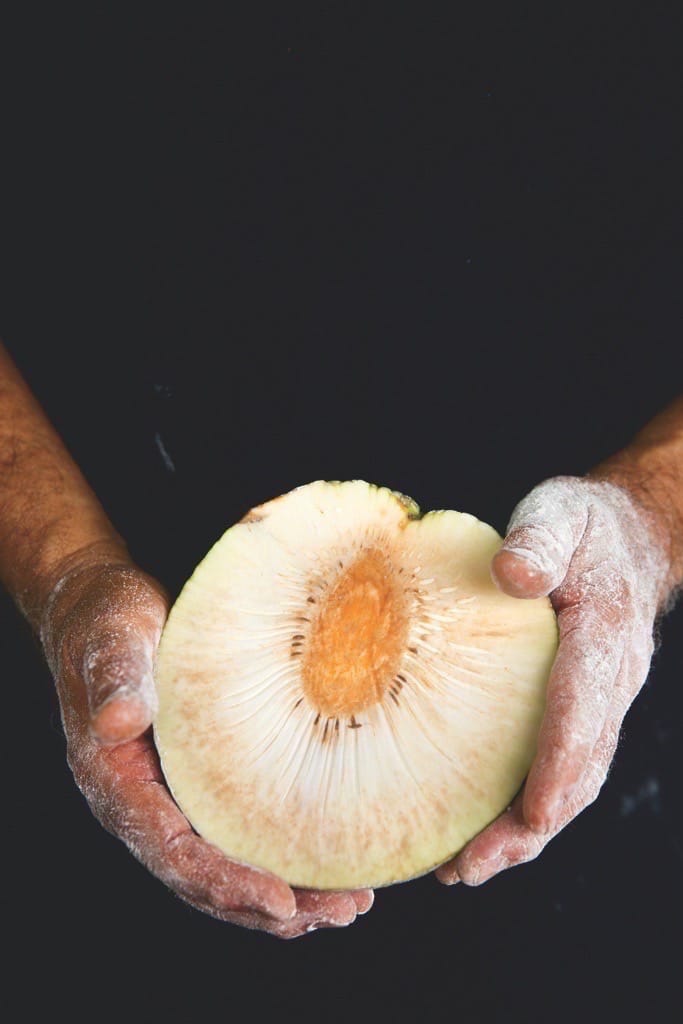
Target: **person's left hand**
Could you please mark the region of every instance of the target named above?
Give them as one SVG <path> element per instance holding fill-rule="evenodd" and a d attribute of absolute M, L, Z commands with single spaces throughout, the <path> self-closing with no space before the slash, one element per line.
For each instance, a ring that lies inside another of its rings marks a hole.
<path fill-rule="evenodd" d="M 653 648 L 653 625 L 666 591 L 669 543 L 663 515 L 660 519 L 622 487 L 603 480 L 559 476 L 541 483 L 515 508 L 504 543 L 493 560 L 492 574 L 499 587 L 513 597 L 534 598 L 549 595 L 558 617 L 560 643 L 548 683 L 546 707 L 534 760 L 524 787 L 508 809 L 435 873 L 442 883 L 481 884 L 504 869 L 535 858 L 560 830 L 595 800 L 609 770 L 625 713 L 647 677 Z"/>

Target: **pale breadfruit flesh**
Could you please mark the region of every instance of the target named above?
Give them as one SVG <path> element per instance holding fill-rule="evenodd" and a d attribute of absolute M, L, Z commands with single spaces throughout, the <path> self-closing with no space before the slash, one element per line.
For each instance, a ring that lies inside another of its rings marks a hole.
<path fill-rule="evenodd" d="M 433 511 L 420 518 L 417 506 L 401 494 L 360 481 L 338 483 L 316 481 L 258 507 L 225 533 L 195 570 L 172 609 L 160 643 L 156 668 L 159 707 L 154 734 L 169 789 L 196 830 L 232 858 L 269 870 L 297 887 L 337 889 L 384 885 L 418 876 L 446 860 L 501 812 L 517 792 L 529 768 L 544 707 L 546 683 L 557 645 L 557 622 L 549 600 L 519 600 L 500 593 L 490 578 L 490 561 L 502 540 L 495 530 L 467 513 Z"/>

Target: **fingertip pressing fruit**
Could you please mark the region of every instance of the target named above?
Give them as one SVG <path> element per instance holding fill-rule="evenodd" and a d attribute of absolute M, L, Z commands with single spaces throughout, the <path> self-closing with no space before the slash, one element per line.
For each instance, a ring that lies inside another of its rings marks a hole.
<path fill-rule="evenodd" d="M 520 600 L 500 592 L 491 578 L 490 563 L 502 540 L 494 529 L 466 513 L 438 511 L 421 516 L 415 502 L 396 492 L 360 481 L 313 482 L 255 508 L 217 542 L 187 582 L 172 609 L 160 643 L 155 674 L 160 707 L 153 728 L 168 787 L 197 831 L 231 858 L 271 871 L 297 887 L 328 889 L 374 887 L 415 878 L 447 860 L 509 804 L 530 768 L 544 706 L 546 685 L 557 644 L 557 622 L 549 599 Z"/>

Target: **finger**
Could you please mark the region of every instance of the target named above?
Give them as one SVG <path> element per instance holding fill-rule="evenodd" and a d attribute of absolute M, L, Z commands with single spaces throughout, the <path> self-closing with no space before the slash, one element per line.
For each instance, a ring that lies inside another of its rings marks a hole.
<path fill-rule="evenodd" d="M 523 816 L 523 791 L 505 812 L 467 845 L 453 860 L 450 869 L 456 872 L 461 881 L 468 886 L 481 885 L 502 871 L 535 858 L 544 848 L 550 840 L 575 815 L 567 813 L 557 824 L 553 834 L 540 835 L 528 826 Z M 582 808 L 577 807 L 575 814 Z"/>
<path fill-rule="evenodd" d="M 654 643 L 646 627 L 634 634 L 624 655 L 619 675 L 615 684 L 612 702 L 605 724 L 577 789 L 586 797 L 594 791 L 593 800 L 605 779 L 617 748 L 623 720 L 635 697 L 642 687 L 647 677 Z"/>
<path fill-rule="evenodd" d="M 191 897 L 202 899 L 219 911 L 256 912 L 280 921 L 288 921 L 296 912 L 296 899 L 292 890 L 283 880 L 265 871 L 232 861 L 189 829 L 168 844 L 164 853 L 165 862 L 163 869 L 173 888 Z"/>
<path fill-rule="evenodd" d="M 622 722 L 633 697 L 631 686 L 631 679 L 635 662 L 630 651 L 626 651 L 622 657 L 619 671 L 613 690 L 612 699 L 602 728 L 579 781 L 560 808 L 557 821 L 551 834 L 555 834 L 595 800 L 607 777 L 618 744 Z"/>
<path fill-rule="evenodd" d="M 214 905 L 195 897 L 189 897 L 180 892 L 175 892 L 177 896 L 185 903 L 197 910 L 223 922 L 234 924 L 246 929 L 263 931 L 283 938 L 296 937 L 296 918 L 293 917 L 285 923 L 265 914 L 254 911 L 230 911 L 220 910 Z"/>
<path fill-rule="evenodd" d="M 224 911 L 220 910 L 210 903 L 205 902 L 197 898 L 190 898 L 181 893 L 175 893 L 181 900 L 197 910 L 225 923 L 230 923 L 246 929 L 262 931 L 283 939 L 295 938 L 306 933 L 306 926 L 295 916 L 285 922 L 255 911 Z"/>
<path fill-rule="evenodd" d="M 83 663 L 83 676 L 87 692 L 92 734 L 101 742 L 108 744 L 124 742 L 135 738 L 147 729 L 152 722 L 157 706 L 153 672 L 153 657 L 157 639 L 156 634 L 129 628 L 93 636 L 86 644 Z"/>
<path fill-rule="evenodd" d="M 307 899 L 300 901 L 294 916 L 287 921 L 278 921 L 257 912 L 239 912 L 221 911 L 211 904 L 181 896 L 187 902 L 197 909 L 218 919 L 248 929 L 264 931 L 278 938 L 287 940 L 304 936 L 322 928 L 340 927 L 351 923 L 348 913 L 341 922 L 338 914 L 331 916 L 325 913 L 324 905 L 316 901 L 312 902 Z"/>
<path fill-rule="evenodd" d="M 517 863 L 533 858 L 539 853 L 550 837 L 543 837 L 531 830 L 524 820 L 522 809 L 522 793 L 506 811 L 481 833 L 477 836 L 454 858 L 453 867 L 461 881 L 470 886 L 482 884 L 500 871 Z"/>
<path fill-rule="evenodd" d="M 620 728 L 624 713 L 623 702 L 618 698 L 611 707 L 589 763 L 572 795 L 561 808 L 559 816 L 551 833 L 540 835 L 527 824 L 523 813 L 524 791 L 518 795 L 510 808 L 477 836 L 444 868 L 449 872 L 456 872 L 466 885 L 480 885 L 501 871 L 533 859 L 542 851 L 549 841 L 583 810 L 595 800 L 605 780 L 617 746 Z M 629 667 L 626 658 L 622 670 L 623 679 L 628 675 Z"/>
<path fill-rule="evenodd" d="M 226 857 L 216 848 L 194 833 L 163 784 L 155 781 L 131 781 L 119 779 L 117 783 L 118 796 L 115 807 L 95 808 L 104 825 L 121 837 L 135 856 L 166 885 L 191 902 L 199 902 L 211 906 L 218 912 L 239 911 L 260 913 L 281 921 L 290 919 L 297 912 L 294 891 L 282 879 L 265 871 L 235 862 Z"/>
<path fill-rule="evenodd" d="M 337 927 L 351 924 L 359 912 L 356 898 L 367 905 L 367 895 L 357 892 L 331 892 L 307 890 L 292 890 L 283 880 L 267 872 L 234 862 L 193 832 L 179 811 L 181 832 L 163 845 L 160 863 L 155 873 L 175 889 L 191 900 L 195 899 L 211 906 L 218 912 L 257 912 L 266 914 L 279 921 L 288 921 L 296 915 L 305 915 L 306 923 L 321 927 Z M 172 799 L 163 786 L 146 783 L 148 790 L 152 786 L 151 800 L 158 805 L 166 832 L 168 828 L 169 803 L 177 810 Z"/>
<path fill-rule="evenodd" d="M 458 883 L 460 880 L 455 863 L 455 857 L 449 861 L 441 865 L 435 870 L 435 874 L 438 881 L 445 885 L 451 886 Z"/>
<path fill-rule="evenodd" d="M 565 577 L 574 552 L 580 541 L 588 520 L 588 507 L 571 478 L 556 478 L 538 485 L 514 510 L 503 545 L 493 558 L 491 570 L 494 581 L 507 594 L 523 598 L 536 598 L 548 594 L 558 586 Z"/>
<path fill-rule="evenodd" d="M 237 912 L 266 914 L 279 921 L 288 921 L 296 915 L 306 917 L 306 927 L 339 927 L 352 923 L 356 916 L 369 910 L 374 898 L 372 890 L 341 892 L 292 889 L 281 879 L 265 871 L 232 861 L 210 844 L 194 833 L 163 784 L 146 780 L 127 784 L 125 823 L 115 822 L 111 825 L 149 869 L 188 901 L 212 907 L 216 913 Z M 117 763 L 127 748 L 119 747 L 108 758 Z M 143 842 L 142 829 L 149 840 Z"/>
<path fill-rule="evenodd" d="M 348 926 L 354 921 L 358 913 L 365 913 L 370 907 L 372 900 L 368 901 L 367 893 L 372 893 L 371 889 L 336 893 L 310 890 L 295 890 L 297 905 L 296 915 L 288 922 L 279 923 L 269 930 L 282 938 L 294 938 L 324 928 L 335 928 Z M 366 894 L 361 901 L 364 910 L 359 909 L 358 902 L 361 893 Z"/>
<path fill-rule="evenodd" d="M 537 829 L 530 829 L 524 810 L 528 785 L 528 780 L 524 792 L 518 796 L 512 806 L 498 819 L 471 842 L 460 854 L 438 868 L 435 873 L 438 880 L 444 884 L 451 885 L 461 880 L 458 865 L 466 874 L 467 885 L 479 884 L 506 867 L 537 855 L 550 837 L 550 830 L 542 840 Z M 584 793 L 589 787 L 590 779 L 596 772 L 599 779 L 606 775 L 605 758 L 608 765 L 616 747 L 615 728 L 617 732 L 629 703 L 620 703 L 615 699 L 616 710 L 608 715 L 600 735 L 582 772 L 580 781 L 576 788 L 579 793 Z M 616 690 L 628 674 L 628 659 L 622 657 L 621 668 L 614 685 Z M 515 849 L 511 849 L 513 842 L 517 844 Z"/>
<path fill-rule="evenodd" d="M 353 922 L 357 914 L 357 907 L 353 895 L 349 892 L 333 892 L 309 890 L 296 890 L 297 912 L 310 918 L 310 923 L 318 927 L 336 927 L 345 926 Z"/>
<path fill-rule="evenodd" d="M 563 610 L 559 615 L 560 643 L 548 683 L 545 711 L 538 739 L 537 751 L 526 782 L 523 808 L 525 820 L 535 831 L 543 834 L 552 831 L 561 807 L 583 775 L 605 722 L 624 654 L 623 627 L 613 620 L 609 611 L 584 604 Z"/>
<path fill-rule="evenodd" d="M 374 891 L 371 889 L 365 889 L 352 891 L 350 893 L 356 905 L 356 910 L 359 915 L 364 915 L 371 909 L 374 903 Z"/>
<path fill-rule="evenodd" d="M 229 912 L 218 910 L 216 906 L 196 899 L 185 899 L 198 909 L 222 920 L 237 924 L 244 927 L 266 931 L 280 938 L 287 939 L 296 938 L 323 928 L 343 927 L 353 922 L 357 914 L 356 899 L 360 892 L 334 893 L 305 890 L 295 890 L 296 900 L 296 913 L 287 921 L 277 921 L 253 912 Z M 364 904 L 368 910 L 366 897 Z"/>

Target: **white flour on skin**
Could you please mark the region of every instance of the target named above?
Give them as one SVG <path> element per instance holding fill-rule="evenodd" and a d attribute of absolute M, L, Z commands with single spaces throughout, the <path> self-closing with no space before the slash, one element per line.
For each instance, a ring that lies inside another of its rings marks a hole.
<path fill-rule="evenodd" d="M 528 559 L 537 571 L 547 578 L 547 593 L 557 588 L 568 576 L 603 567 L 603 575 L 598 574 L 595 581 L 598 587 L 623 579 L 634 583 L 634 598 L 649 615 L 650 602 L 656 602 L 669 569 L 668 562 L 643 509 L 637 504 L 626 490 L 612 483 L 575 477 L 556 477 L 539 484 L 513 509 L 503 549 Z"/>
<path fill-rule="evenodd" d="M 154 715 L 157 708 L 157 697 L 153 674 L 153 657 L 159 640 L 161 629 L 157 627 L 151 635 L 149 629 L 142 629 L 135 623 L 123 621 L 119 623 L 113 616 L 101 635 L 91 635 L 86 642 L 83 663 L 83 673 L 86 684 L 91 713 L 101 709 L 113 699 L 120 700 L 138 699 L 144 702 Z"/>
<path fill-rule="evenodd" d="M 654 626 L 669 568 L 668 559 L 645 510 L 639 507 L 627 491 L 611 483 L 572 477 L 558 477 L 539 484 L 513 511 L 503 549 L 526 559 L 534 569 L 533 596 L 548 592 L 558 615 L 561 642 L 549 683 L 547 707 L 539 741 L 538 754 L 526 784 L 523 816 L 521 799 L 469 845 L 454 862 L 459 875 L 467 884 L 479 884 L 498 870 L 534 858 L 552 836 L 595 799 L 607 775 L 625 713 L 647 677 L 654 644 Z M 545 819 L 548 830 L 530 828 L 525 818 L 532 806 L 540 823 Z"/>
<path fill-rule="evenodd" d="M 505 547 L 524 557 L 530 549 L 558 614 L 561 643 L 549 685 L 548 701 L 535 775 L 544 769 L 544 762 L 575 757 L 578 763 L 588 758 L 600 734 L 612 702 L 616 700 L 625 710 L 644 681 L 653 647 L 653 630 L 659 594 L 668 569 L 666 558 L 639 509 L 625 490 L 607 482 L 561 477 L 541 484 L 514 510 Z M 627 654 L 632 670 L 624 676 L 619 670 Z"/>

